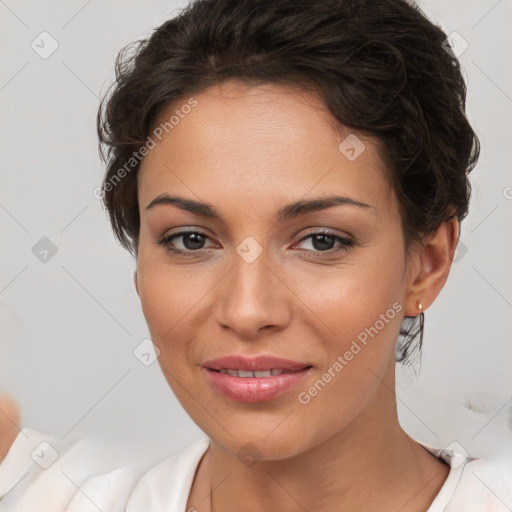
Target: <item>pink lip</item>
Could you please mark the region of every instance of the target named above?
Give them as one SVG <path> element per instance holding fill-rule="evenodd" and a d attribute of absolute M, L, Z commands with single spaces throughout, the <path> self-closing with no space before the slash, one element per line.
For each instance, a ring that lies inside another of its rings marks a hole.
<path fill-rule="evenodd" d="M 269 377 L 239 377 L 226 374 L 207 368 L 203 368 L 210 382 L 217 391 L 226 397 L 237 401 L 248 402 L 258 402 L 270 400 L 283 394 L 291 388 L 295 386 L 310 373 L 311 368 Z"/>
<path fill-rule="evenodd" d="M 283 394 L 308 376 L 312 370 L 311 365 L 271 356 L 260 356 L 256 358 L 246 358 L 242 356 L 229 356 L 208 361 L 202 365 L 209 381 L 216 390 L 226 397 L 237 401 L 248 402 L 260 402 L 270 400 Z M 233 369 L 257 371 L 267 370 L 274 368 L 286 370 L 283 374 L 267 377 L 239 377 L 219 372 L 220 369 Z"/>

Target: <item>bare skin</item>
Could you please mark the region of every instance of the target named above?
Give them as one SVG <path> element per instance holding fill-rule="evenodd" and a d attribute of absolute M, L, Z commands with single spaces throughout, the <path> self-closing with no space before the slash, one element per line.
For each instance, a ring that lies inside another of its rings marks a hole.
<path fill-rule="evenodd" d="M 457 220 L 444 223 L 422 246 L 414 244 L 406 254 L 397 200 L 380 157 L 376 141 L 357 133 L 366 149 L 352 162 L 337 147 L 351 131 L 339 132 L 320 101 L 311 94 L 271 84 L 251 88 L 232 80 L 196 96 L 197 104 L 143 159 L 139 181 L 140 234 L 135 284 L 152 339 L 160 351 L 158 361 L 173 392 L 195 423 L 209 436 L 211 443 L 198 468 L 186 508 L 207 511 L 283 512 L 349 510 L 425 512 L 446 479 L 450 467 L 427 452 L 404 432 L 397 420 L 394 349 L 403 317 L 419 315 L 418 301 L 427 309 L 437 297 L 447 278 L 458 237 Z M 213 358 L 235 353 L 246 355 L 270 354 L 312 364 L 313 370 L 306 383 L 273 400 L 257 403 L 238 402 L 220 395 L 207 380 L 202 363 Z M 366 205 L 342 204 L 293 218 L 275 220 L 276 211 L 290 203 L 336 194 Z M 146 207 L 162 193 L 211 204 L 221 213 L 223 220 L 208 218 L 169 204 Z M 356 337 L 384 317 L 377 334 L 333 377 L 332 364 L 349 349 Z M 167 244 L 187 255 L 178 256 L 157 243 L 162 237 L 184 231 L 204 233 L 204 247 L 191 246 L 182 235 Z M 351 247 L 333 239 L 332 249 L 323 250 L 304 237 L 323 231 L 355 241 Z M 235 250 L 248 235 L 256 239 L 263 252 L 249 264 Z M 298 394 L 307 390 L 332 368 L 330 382 L 306 403 L 298 401 Z M 258 448 L 255 464 L 247 465 L 236 454 L 247 445 Z M 158 122 L 167 120 L 186 100 L 164 110 Z M 394 304 L 401 306 L 397 315 L 388 313 Z M 210 478 L 214 489 L 210 509 Z"/>
<path fill-rule="evenodd" d="M 18 424 L 20 420 L 18 404 L 9 396 L 5 394 L 0 394 L 0 462 L 4 459 L 17 436 L 18 436 L 19 430 Z"/>

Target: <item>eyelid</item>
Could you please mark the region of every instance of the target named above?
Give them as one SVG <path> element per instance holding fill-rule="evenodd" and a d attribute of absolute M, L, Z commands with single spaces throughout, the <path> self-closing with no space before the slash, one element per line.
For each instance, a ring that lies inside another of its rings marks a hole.
<path fill-rule="evenodd" d="M 317 228 L 303 236 L 299 241 L 294 244 L 294 246 L 306 240 L 312 240 L 313 235 L 324 235 L 332 238 L 339 242 L 338 246 L 324 251 L 321 251 L 309 249 L 302 249 L 307 253 L 311 254 L 315 258 L 334 256 L 341 252 L 350 250 L 356 243 L 351 235 L 340 235 L 328 229 Z"/>
<path fill-rule="evenodd" d="M 344 240 L 349 240 L 354 242 L 354 237 L 350 234 L 348 232 L 344 232 L 341 234 L 329 228 L 323 228 L 320 227 L 316 228 L 310 228 L 311 230 L 306 233 L 302 237 L 299 241 L 301 241 L 310 236 L 317 234 L 321 234 L 337 238 L 340 238 Z"/>
<path fill-rule="evenodd" d="M 208 235 L 209 234 L 204 231 L 196 228 L 188 230 L 182 230 L 172 233 L 166 234 L 156 240 L 156 243 L 166 248 L 171 241 L 171 240 L 185 236 L 191 234 L 198 234 L 203 236 L 212 241 L 212 237 Z M 186 251 L 180 249 L 176 250 L 185 253 L 196 253 L 209 248 L 202 248 L 195 251 L 190 250 Z"/>

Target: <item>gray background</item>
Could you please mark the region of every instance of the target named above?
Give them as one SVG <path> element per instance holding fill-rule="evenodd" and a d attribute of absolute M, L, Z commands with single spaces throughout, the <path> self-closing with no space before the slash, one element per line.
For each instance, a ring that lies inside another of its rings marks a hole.
<path fill-rule="evenodd" d="M 97 154 L 95 119 L 99 98 L 113 78 L 113 61 L 120 47 L 142 37 L 186 4 L 164 0 L 120 2 L 110 0 L 26 1 L 0 0 L 0 120 L 1 162 L 0 389 L 13 395 L 21 405 L 22 424 L 69 439 L 86 436 L 105 442 L 124 461 L 147 466 L 183 448 L 204 435 L 182 409 L 165 382 L 157 363 L 145 367 L 132 352 L 149 335 L 133 284 L 134 259 L 116 243 L 94 190 L 100 185 L 103 169 Z M 456 441 L 469 452 L 485 457 L 512 446 L 512 295 L 511 276 L 512 186 L 511 163 L 512 83 L 510 67 L 512 0 L 435 1 L 421 2 L 421 7 L 449 33 L 457 31 L 470 45 L 460 58 L 468 80 L 469 117 L 482 142 L 481 160 L 472 175 L 473 196 L 470 216 L 463 222 L 461 243 L 449 280 L 435 304 L 426 313 L 424 348 L 419 379 L 410 371 L 399 370 L 397 390 L 400 419 L 405 429 L 418 440 L 439 448 Z M 41 52 L 50 50 L 51 40 L 40 35 L 45 30 L 59 44 L 56 51 L 44 60 L 31 46 L 33 40 Z M 44 262 L 35 254 L 49 243 L 41 238 L 47 237 L 58 251 Z"/>

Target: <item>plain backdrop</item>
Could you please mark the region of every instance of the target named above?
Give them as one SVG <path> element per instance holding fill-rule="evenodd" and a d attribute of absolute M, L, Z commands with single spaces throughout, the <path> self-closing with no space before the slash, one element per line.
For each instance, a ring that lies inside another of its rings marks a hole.
<path fill-rule="evenodd" d="M 113 79 L 114 58 L 122 46 L 147 34 L 187 3 L 165 0 L 117 2 L 112 0 L 27 1 L 1 0 L 0 7 L 0 129 L 1 158 L 0 219 L 1 231 L 0 272 L 0 389 L 13 395 L 20 403 L 23 427 L 28 426 L 68 439 L 87 436 L 104 442 L 124 460 L 146 467 L 205 436 L 181 408 L 164 379 L 157 363 L 145 367 L 132 352 L 149 334 L 133 284 L 134 259 L 115 242 L 107 217 L 93 191 L 101 184 L 103 168 L 98 157 L 95 120 L 99 99 Z M 512 446 L 512 288 L 511 284 L 512 182 L 511 171 L 512 80 L 510 66 L 512 0 L 421 1 L 423 10 L 448 33 L 457 32 L 469 45 L 460 58 L 468 80 L 468 115 L 482 143 L 481 160 L 472 174 L 473 194 L 470 214 L 462 225 L 461 243 L 448 282 L 435 304 L 427 310 L 421 368 L 398 371 L 397 395 L 400 419 L 407 432 L 418 440 L 440 448 L 456 442 L 473 454 L 487 457 Z"/>

